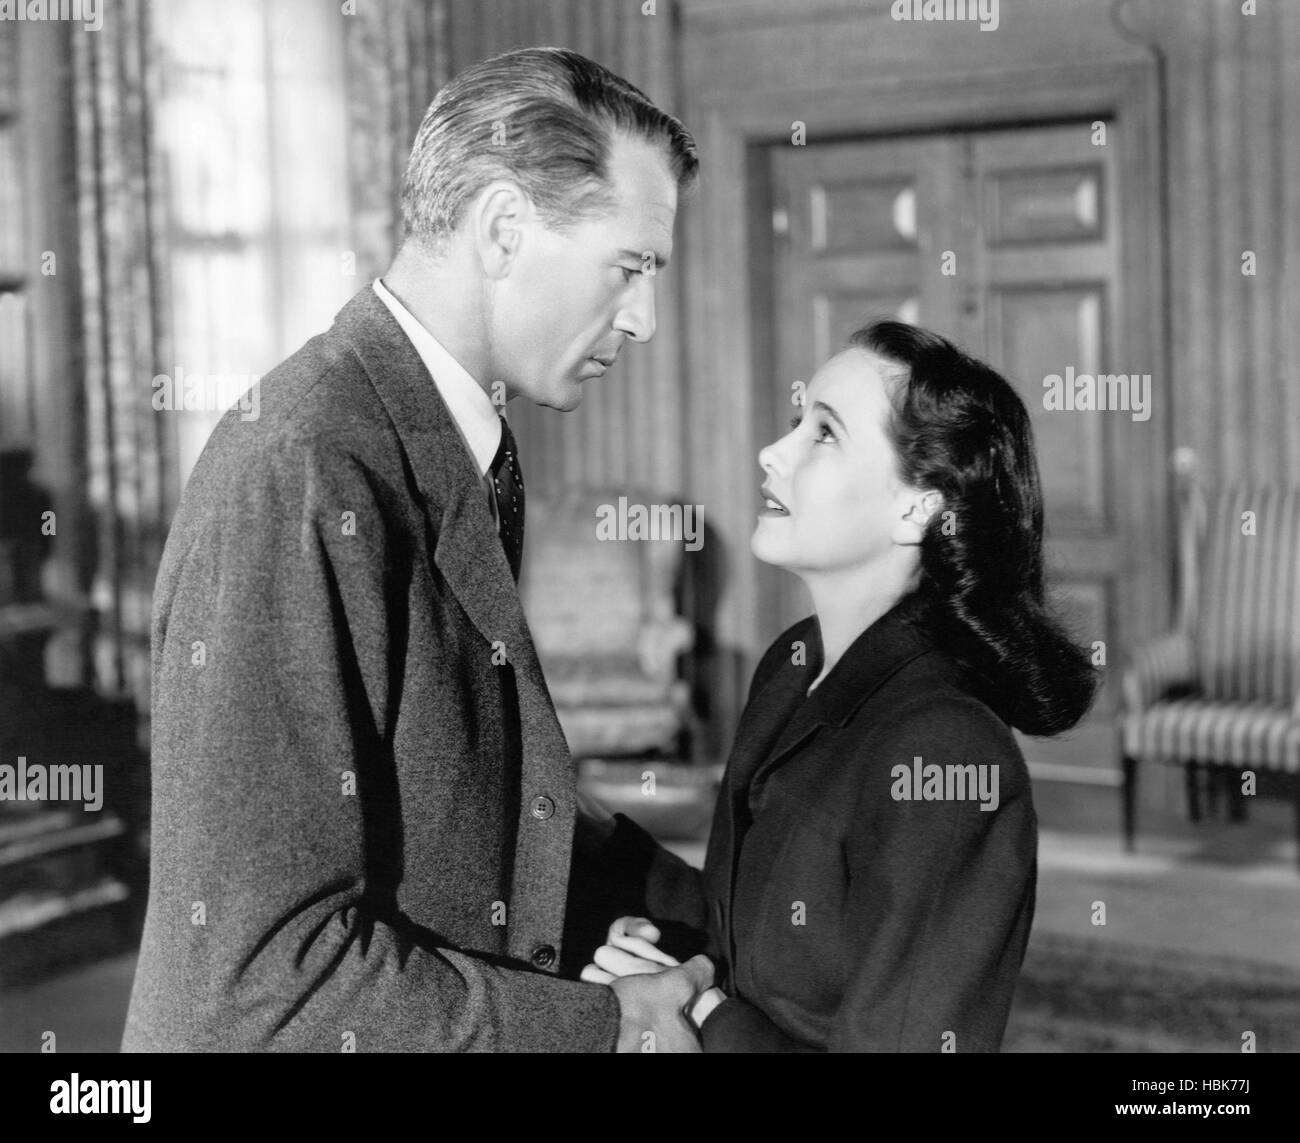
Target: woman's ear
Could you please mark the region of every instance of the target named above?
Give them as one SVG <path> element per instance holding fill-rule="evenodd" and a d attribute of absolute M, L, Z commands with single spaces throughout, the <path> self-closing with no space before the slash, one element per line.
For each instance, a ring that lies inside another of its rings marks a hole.
<path fill-rule="evenodd" d="M 943 500 L 942 494 L 934 490 L 926 490 L 911 495 L 905 504 L 905 510 L 898 522 L 894 537 L 895 542 L 904 545 L 920 545 L 930 519 L 942 508 Z"/>

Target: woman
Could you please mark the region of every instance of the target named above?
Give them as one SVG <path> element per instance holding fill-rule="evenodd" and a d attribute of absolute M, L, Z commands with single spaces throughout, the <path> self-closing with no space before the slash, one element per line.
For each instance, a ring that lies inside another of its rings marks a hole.
<path fill-rule="evenodd" d="M 1037 829 L 1026 766 L 1010 728 L 1047 736 L 1072 727 L 1087 710 L 1097 682 L 1088 658 L 1049 618 L 1044 607 L 1041 495 L 1028 415 L 1006 380 L 935 335 L 895 321 L 879 321 L 863 329 L 813 377 L 793 432 L 761 451 L 764 504 L 751 542 L 755 556 L 801 576 L 816 611 L 775 640 L 756 670 L 719 797 L 701 884 L 720 988 L 704 995 L 693 1011 L 707 1051 L 994 1051 L 1002 1039 L 1034 909 Z M 650 921 L 622 917 L 583 976 L 601 982 L 674 963 Z"/>

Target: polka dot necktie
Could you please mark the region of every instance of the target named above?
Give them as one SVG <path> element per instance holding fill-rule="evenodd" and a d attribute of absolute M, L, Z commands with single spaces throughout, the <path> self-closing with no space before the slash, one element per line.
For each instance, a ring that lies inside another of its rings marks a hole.
<path fill-rule="evenodd" d="M 502 426 L 502 436 L 491 468 L 499 521 L 499 534 L 514 577 L 518 581 L 522 561 L 525 497 L 521 471 L 514 437 L 505 418 L 499 414 Z"/>

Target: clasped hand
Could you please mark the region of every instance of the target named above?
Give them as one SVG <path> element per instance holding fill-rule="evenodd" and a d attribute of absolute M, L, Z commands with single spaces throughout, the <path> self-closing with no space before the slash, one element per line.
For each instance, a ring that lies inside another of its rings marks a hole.
<path fill-rule="evenodd" d="M 609 927 L 607 941 L 581 973 L 581 980 L 610 986 L 618 995 L 623 1014 L 618 1051 L 654 1050 L 696 1052 L 700 1051 L 696 1031 L 710 1013 L 725 996 L 713 983 L 713 964 L 706 956 L 696 956 L 683 965 L 656 946 L 662 935 L 654 924 L 645 918 L 620 917 Z"/>

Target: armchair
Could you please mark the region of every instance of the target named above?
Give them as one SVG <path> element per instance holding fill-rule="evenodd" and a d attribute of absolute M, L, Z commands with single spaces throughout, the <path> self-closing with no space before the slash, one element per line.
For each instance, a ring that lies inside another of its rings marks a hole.
<path fill-rule="evenodd" d="M 620 495 L 641 505 L 659 502 L 651 492 L 625 489 L 571 488 L 551 499 L 530 495 L 525 563 L 520 594 L 559 719 L 575 758 L 632 756 L 650 753 L 676 754 L 680 736 L 691 724 L 687 684 L 678 677 L 677 660 L 694 642 L 692 626 L 676 612 L 675 587 L 683 556 L 683 540 L 601 540 L 597 533 L 597 508 L 618 503 Z"/>
<path fill-rule="evenodd" d="M 1127 849 L 1134 849 L 1138 766 L 1148 760 L 1185 766 L 1191 817 L 1199 820 L 1198 767 L 1283 774 L 1296 784 L 1296 834 L 1300 842 L 1300 490 L 1238 484 L 1205 498 L 1194 477 L 1194 457 L 1181 449 L 1174 462 L 1179 478 L 1179 616 L 1174 630 L 1138 648 L 1123 678 L 1124 835 Z"/>

